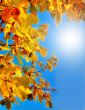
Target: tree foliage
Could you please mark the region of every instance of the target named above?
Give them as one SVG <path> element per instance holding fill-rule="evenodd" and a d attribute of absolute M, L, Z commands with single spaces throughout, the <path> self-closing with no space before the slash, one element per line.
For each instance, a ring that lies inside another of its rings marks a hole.
<path fill-rule="evenodd" d="M 46 63 L 39 61 L 38 54 L 42 54 L 40 55 L 44 57 L 47 55 L 47 49 L 41 46 L 40 44 L 40 40 L 44 41 L 47 34 L 48 26 L 47 24 L 43 24 L 38 28 L 33 28 L 33 24 L 37 24 L 39 20 L 38 16 L 38 12 L 42 12 L 47 11 L 53 16 L 56 21 L 57 25 L 59 23 L 63 14 L 67 14 L 68 18 L 70 19 L 81 20 L 85 20 L 85 1 L 83 0 L 78 0 L 80 1 L 74 0 L 0 0 L 0 33 L 4 33 L 3 38 L 4 39 L 0 39 L 0 52 L 6 51 L 6 54 L 0 54 L 0 95 L 2 96 L 2 100 L 0 102 L 1 105 L 5 105 L 8 110 L 11 109 L 11 104 L 15 102 L 17 102 L 16 97 L 20 98 L 23 101 L 27 99 L 30 100 L 36 100 L 37 96 L 39 100 L 41 102 L 43 101 L 41 100 L 46 100 L 46 106 L 52 108 L 51 95 L 48 91 L 51 90 L 53 91 L 56 89 L 52 88 L 50 89 L 50 84 L 42 78 L 42 72 L 48 69 L 52 72 L 53 67 L 56 67 L 57 59 L 57 58 L 53 56 L 47 60 L 46 59 Z M 23 61 L 24 59 L 26 63 L 27 61 L 27 65 L 23 66 Z M 14 61 L 15 57 L 18 61 L 18 65 Z"/>

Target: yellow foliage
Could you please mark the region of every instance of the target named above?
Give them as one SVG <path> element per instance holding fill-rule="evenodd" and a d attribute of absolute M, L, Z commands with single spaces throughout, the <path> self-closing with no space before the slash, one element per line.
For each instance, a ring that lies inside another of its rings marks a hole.
<path fill-rule="evenodd" d="M 19 94 L 16 95 L 19 96 L 22 101 L 26 99 L 28 94 L 31 94 L 31 91 L 27 88 L 26 90 L 23 86 L 19 86 L 18 89 Z"/>
<path fill-rule="evenodd" d="M 22 77 L 22 74 L 20 70 L 18 68 L 15 72 L 15 77 Z"/>
<path fill-rule="evenodd" d="M 0 88 L 1 88 L 1 92 L 3 97 L 9 97 L 10 94 L 8 90 L 7 82 L 5 82 L 3 81 Z"/>

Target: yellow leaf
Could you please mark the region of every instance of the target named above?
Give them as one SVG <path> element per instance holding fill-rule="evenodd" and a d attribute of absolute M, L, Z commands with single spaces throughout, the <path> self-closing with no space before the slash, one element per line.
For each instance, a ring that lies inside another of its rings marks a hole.
<path fill-rule="evenodd" d="M 31 58 L 32 61 L 35 62 L 39 59 L 38 58 L 36 54 L 33 54 Z"/>
<path fill-rule="evenodd" d="M 21 95 L 20 97 L 22 101 L 26 99 L 28 94 L 31 94 L 31 91 L 27 88 L 26 90 L 23 86 L 19 86 L 18 89 Z"/>
<path fill-rule="evenodd" d="M 18 77 L 22 77 L 22 73 L 21 73 L 20 69 L 18 69 L 15 71 L 15 75 L 13 76 Z"/>
<path fill-rule="evenodd" d="M 31 94 L 31 92 L 27 87 L 26 89 L 22 86 L 20 86 L 18 87 L 20 91 L 24 92 L 26 94 Z"/>
<path fill-rule="evenodd" d="M 5 82 L 3 82 L 0 88 L 2 93 L 2 96 L 5 97 L 9 97 L 10 94 L 8 90 L 7 83 Z"/>
<path fill-rule="evenodd" d="M 41 46 L 40 52 L 43 57 L 46 57 L 47 53 L 47 49 L 46 48 L 42 48 Z"/>
<path fill-rule="evenodd" d="M 71 4 L 66 4 L 64 5 L 66 9 L 67 10 L 71 8 Z"/>
<path fill-rule="evenodd" d="M 0 50 L 9 50 L 11 49 L 6 46 L 0 46 Z"/>
<path fill-rule="evenodd" d="M 5 36 L 9 31 L 10 33 L 11 24 L 6 24 L 5 31 L 4 29 Z"/>
<path fill-rule="evenodd" d="M 52 104 L 50 100 L 49 102 L 47 99 L 46 104 L 46 106 L 50 108 L 52 108 Z"/>
<path fill-rule="evenodd" d="M 59 24 L 61 20 L 61 13 L 57 12 L 56 11 L 55 21 L 56 19 L 56 24 Z"/>

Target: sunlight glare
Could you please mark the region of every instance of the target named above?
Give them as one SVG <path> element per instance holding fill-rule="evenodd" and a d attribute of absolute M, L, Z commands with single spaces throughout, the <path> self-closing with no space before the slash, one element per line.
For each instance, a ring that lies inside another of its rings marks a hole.
<path fill-rule="evenodd" d="M 81 52 L 83 45 L 83 38 L 81 32 L 81 30 L 80 30 L 76 27 L 77 28 L 73 27 L 67 27 L 61 30 L 60 31 L 58 35 L 58 42 L 57 40 L 58 44 L 59 48 L 60 48 L 61 52 L 67 55 L 75 55 L 81 53 Z"/>

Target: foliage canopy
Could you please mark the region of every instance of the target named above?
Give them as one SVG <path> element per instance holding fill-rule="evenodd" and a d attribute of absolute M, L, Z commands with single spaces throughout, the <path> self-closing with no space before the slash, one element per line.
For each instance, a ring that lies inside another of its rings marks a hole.
<path fill-rule="evenodd" d="M 79 20 L 85 20 L 85 0 L 34 0 L 0 0 L 0 33 L 4 33 L 3 38 L 2 40 L 0 37 L 0 95 L 2 96 L 2 100 L 0 100 L 0 105 L 5 105 L 8 110 L 11 109 L 11 104 L 18 101 L 16 101 L 16 97 L 20 98 L 23 101 L 27 99 L 30 100 L 36 100 L 36 97 L 38 97 L 39 101 L 42 102 L 43 98 L 44 100 L 45 98 L 47 107 L 53 108 L 52 107 L 51 96 L 49 92 L 45 90 L 50 90 L 54 91 L 56 89 L 50 89 L 50 84 L 42 78 L 42 72 L 48 69 L 49 69 L 51 72 L 53 67 L 56 67 L 57 59 L 56 57 L 52 56 L 50 59 L 46 60 L 46 64 L 43 64 L 43 62 L 39 61 L 38 56 L 39 52 L 44 58 L 47 54 L 47 49 L 41 46 L 39 41 L 41 40 L 44 41 L 47 34 L 48 26 L 47 24 L 43 24 L 38 28 L 33 28 L 33 24 L 37 24 L 39 20 L 38 15 L 37 13 L 40 12 L 49 11 L 49 13 L 53 16 L 56 21 L 58 25 L 61 20 L 61 18 L 63 14 L 67 14 L 68 18 L 72 20 L 72 19 Z M 28 65 L 23 66 L 23 60 L 25 60 L 26 61 Z M 18 60 L 18 64 L 17 65 L 14 61 L 14 57 Z M 7 54 L 1 54 L 4 50 Z M 37 67 L 38 65 L 38 69 L 40 68 L 41 69 L 37 71 Z"/>

